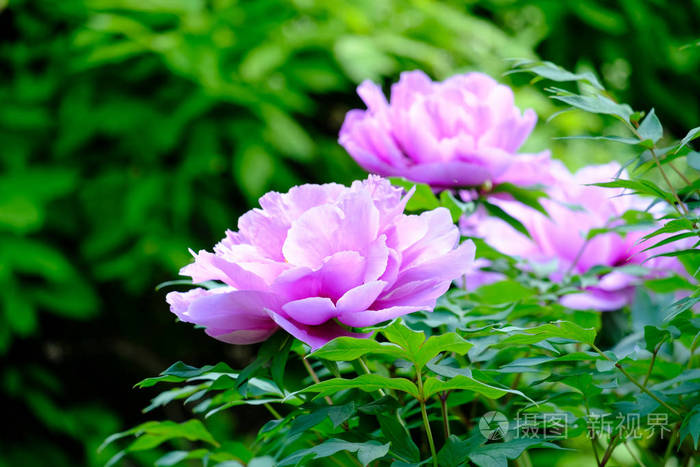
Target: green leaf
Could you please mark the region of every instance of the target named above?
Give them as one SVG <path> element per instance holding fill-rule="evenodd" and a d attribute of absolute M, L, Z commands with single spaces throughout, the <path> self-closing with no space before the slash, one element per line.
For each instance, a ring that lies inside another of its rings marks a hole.
<path fill-rule="evenodd" d="M 396 413 L 389 415 L 381 413 L 376 416 L 381 429 L 382 435 L 391 443 L 391 452 L 410 462 L 418 462 L 420 459 L 420 453 L 419 449 L 412 439 L 409 432 Z"/>
<path fill-rule="evenodd" d="M 526 188 L 511 184 L 512 183 L 501 183 L 493 189 L 493 193 L 508 193 L 517 201 L 530 207 L 540 212 L 546 216 L 550 216 L 538 200 L 540 199 L 549 197 L 546 192 L 541 190 L 530 188 Z"/>
<path fill-rule="evenodd" d="M 547 61 L 538 62 L 534 61 L 526 60 L 515 65 L 519 68 L 513 70 L 507 73 L 525 72 L 529 72 L 533 73 L 539 77 L 559 82 L 584 81 L 600 91 L 605 90 L 593 73 L 588 71 L 580 73 L 573 73 L 551 62 Z"/>
<path fill-rule="evenodd" d="M 454 435 L 450 435 L 444 446 L 442 448 L 438 453 L 438 464 L 442 467 L 458 467 L 465 464 L 467 461 L 470 453 L 481 443 L 482 439 L 476 436 L 475 436 L 463 441 Z"/>
<path fill-rule="evenodd" d="M 295 340 L 286 334 L 281 349 L 273 357 L 273 361 L 270 369 L 273 380 L 278 387 L 284 388 L 284 374 L 287 361 L 294 341 Z"/>
<path fill-rule="evenodd" d="M 298 465 L 312 459 L 323 458 L 329 457 L 341 451 L 346 451 L 356 453 L 360 462 L 365 466 L 371 462 L 384 456 L 389 452 L 390 444 L 388 443 L 383 445 L 376 441 L 370 441 L 363 443 L 356 443 L 334 438 L 325 441 L 318 445 L 308 449 L 300 450 L 285 458 L 277 463 L 278 466 L 292 465 Z"/>
<path fill-rule="evenodd" d="M 527 345 L 536 343 L 549 338 L 561 338 L 581 342 L 589 345 L 593 345 L 596 337 L 596 332 L 594 328 L 583 328 L 574 323 L 567 321 L 557 321 L 551 323 L 529 328 L 505 327 L 497 330 L 509 334 L 509 336 L 497 344 L 498 347 L 506 347 L 514 345 Z"/>
<path fill-rule="evenodd" d="M 663 129 L 661 124 L 658 118 L 655 113 L 653 107 L 641 123 L 638 129 L 640 136 L 645 140 L 650 140 L 655 144 L 663 135 Z"/>
<path fill-rule="evenodd" d="M 101 450 L 118 439 L 133 435 L 137 436 L 137 440 L 125 450 L 129 451 L 149 449 L 158 445 L 165 441 L 178 438 L 184 438 L 190 441 L 203 441 L 215 446 L 219 446 L 218 442 L 211 435 L 203 424 L 198 419 L 192 419 L 179 424 L 171 421 L 150 421 L 126 431 L 112 435 L 105 440 L 99 448 Z"/>
<path fill-rule="evenodd" d="M 219 363 L 213 366 L 209 365 L 198 368 L 188 365 L 179 361 L 164 371 L 158 377 L 146 378 L 134 386 L 140 388 L 145 388 L 153 386 L 158 383 L 163 382 L 181 382 L 193 378 L 199 377 L 209 373 L 228 373 L 234 376 L 238 374 L 225 363 Z"/>
<path fill-rule="evenodd" d="M 696 237 L 698 234 L 694 232 L 687 232 L 668 237 L 658 242 L 653 245 L 646 248 L 641 252 L 643 252 L 665 245 L 687 238 Z"/>
<path fill-rule="evenodd" d="M 508 280 L 497 282 L 479 287 L 474 293 L 477 296 L 480 303 L 492 305 L 504 303 L 509 303 L 523 300 L 533 296 L 535 292 L 514 280 L 508 279 Z"/>
<path fill-rule="evenodd" d="M 674 200 L 672 195 L 648 180 L 638 180 L 640 181 L 618 179 L 614 181 L 608 182 L 595 183 L 591 185 L 612 188 L 625 188 L 633 190 L 635 193 L 648 195 L 661 198 L 670 203 L 673 204 Z"/>
<path fill-rule="evenodd" d="M 412 182 L 400 177 L 390 177 L 389 179 L 392 184 L 403 188 L 409 193 L 414 187 L 415 189 L 406 206 L 406 210 L 411 211 L 423 211 L 432 210 L 441 206 L 440 202 L 433 192 L 429 185 Z"/>
<path fill-rule="evenodd" d="M 502 220 L 508 224 L 516 230 L 524 235 L 529 238 L 532 238 L 526 227 L 517 219 L 509 214 L 500 207 L 494 204 L 483 201 L 482 200 L 482 204 L 488 213 L 490 215 L 498 218 Z"/>
<path fill-rule="evenodd" d="M 333 361 L 351 361 L 359 358 L 367 354 L 386 355 L 395 358 L 407 358 L 408 354 L 396 344 L 392 343 L 380 343 L 375 340 L 349 337 L 339 337 L 334 339 L 317 350 L 313 352 L 310 356 Z"/>
<path fill-rule="evenodd" d="M 359 389 L 365 392 L 373 392 L 382 389 L 392 389 L 408 393 L 417 398 L 418 396 L 418 389 L 413 382 L 405 378 L 393 378 L 372 374 L 365 374 L 353 379 L 335 378 L 320 382 L 305 389 L 301 392 L 315 392 L 319 393 L 317 397 L 335 394 L 340 391 L 351 389 Z"/>
<path fill-rule="evenodd" d="M 698 152 L 692 151 L 694 152 L 690 152 L 687 156 L 687 164 L 694 169 L 700 171 L 700 153 Z"/>
<path fill-rule="evenodd" d="M 460 336 L 453 332 L 432 336 L 426 341 L 422 345 L 415 357 L 414 363 L 416 364 L 417 372 L 421 370 L 423 366 L 431 360 L 441 352 L 454 352 L 460 355 L 466 354 L 473 345 Z"/>
<path fill-rule="evenodd" d="M 574 135 L 572 136 L 558 137 L 557 140 L 598 140 L 614 142 L 630 145 L 638 145 L 641 143 L 639 139 L 626 137 L 622 137 L 613 135 L 604 136 L 588 135 Z"/>
<path fill-rule="evenodd" d="M 537 447 L 544 448 L 563 449 L 555 444 L 537 439 L 529 438 L 519 438 L 500 443 L 495 443 L 482 445 L 472 450 L 469 454 L 470 460 L 480 467 L 493 467 L 498 466 L 507 467 L 508 463 L 508 459 L 516 459 L 527 449 Z"/>
<path fill-rule="evenodd" d="M 687 134 L 681 141 L 679 146 L 676 152 L 678 151 L 685 146 L 691 141 L 700 136 L 700 127 L 696 127 L 696 128 L 691 129 Z"/>
<path fill-rule="evenodd" d="M 679 443 L 683 442 L 688 435 L 693 439 L 693 446 L 696 451 L 700 440 L 700 405 L 696 405 L 685 418 L 681 426 L 680 432 Z"/>
<path fill-rule="evenodd" d="M 382 334 L 391 342 L 398 345 L 407 351 L 409 356 L 413 357 L 418 353 L 420 348 L 425 341 L 425 335 L 422 331 L 420 332 L 414 331 L 408 327 L 399 320 L 398 320 L 381 330 Z"/>
<path fill-rule="evenodd" d="M 686 219 L 673 219 L 664 224 L 662 227 L 644 236 L 642 240 L 646 240 L 655 236 L 666 233 L 674 233 L 683 230 L 693 230 L 692 222 Z"/>
<path fill-rule="evenodd" d="M 457 375 L 446 381 L 442 381 L 436 377 L 429 377 L 424 384 L 424 397 L 427 399 L 438 392 L 452 390 L 468 390 L 484 396 L 490 399 L 494 399 L 499 398 L 508 393 L 508 390 L 488 385 L 467 376 L 461 375 Z"/>
<path fill-rule="evenodd" d="M 658 344 L 666 340 L 670 340 L 671 334 L 668 330 L 660 329 L 655 326 L 648 325 L 644 327 L 644 337 L 646 346 L 644 347 L 650 352 L 654 352 Z"/>
<path fill-rule="evenodd" d="M 551 98 L 565 103 L 582 110 L 593 113 L 606 114 L 616 116 L 628 123 L 629 119 L 633 112 L 631 108 L 625 104 L 618 104 L 606 97 L 598 95 L 592 96 L 586 96 L 566 93 L 565 95 L 556 95 L 550 96 Z"/>
<path fill-rule="evenodd" d="M 454 194 L 449 190 L 445 190 L 440 193 L 439 199 L 441 206 L 446 208 L 450 211 L 453 222 L 458 222 L 461 217 L 468 209 L 468 204 L 465 203 L 455 198 Z"/>
<path fill-rule="evenodd" d="M 668 252 L 657 254 L 648 258 L 643 262 L 646 262 L 659 257 L 676 257 L 685 256 L 696 257 L 700 254 L 700 250 L 693 248 L 688 249 L 679 250 Z"/>

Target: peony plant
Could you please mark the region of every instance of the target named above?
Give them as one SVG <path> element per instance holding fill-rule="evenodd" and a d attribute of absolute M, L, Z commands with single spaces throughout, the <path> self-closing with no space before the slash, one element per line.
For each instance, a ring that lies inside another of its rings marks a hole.
<path fill-rule="evenodd" d="M 690 147 L 700 128 L 693 129 L 680 141 L 660 143 L 664 130 L 653 110 L 643 114 L 613 100 L 592 73 L 571 73 L 552 64 L 523 61 L 515 69 L 559 82 L 581 85 L 586 95 L 551 87 L 555 101 L 620 120 L 630 135 L 591 137 L 628 145 L 639 154 L 622 166 L 617 163 L 586 167 L 573 174 L 546 152 L 534 155 L 516 153 L 536 123 L 534 112 L 516 109 L 511 90 L 479 72 L 456 76 L 437 84 L 418 71 L 403 73 L 387 101 L 378 86 L 366 81 L 357 89 L 369 109 L 350 111 L 341 129 L 340 142 L 366 170 L 393 179 L 372 175 L 351 185 L 300 185 L 284 193 L 268 193 L 211 252 L 193 253 L 194 261 L 181 270 L 195 288 L 166 295 L 170 308 L 180 321 L 195 323 L 227 347 L 260 343 L 252 363 L 237 371 L 224 362 L 197 368 L 180 362 L 137 386 L 176 385 L 154 397 L 146 412 L 183 399 L 196 417 L 183 422 L 150 421 L 106 439 L 105 446 L 125 437 L 137 438 L 113 456 L 111 464 L 146 451 L 157 451 L 156 466 L 192 462 L 220 466 L 367 465 L 384 466 L 488 466 L 565 464 L 582 465 L 689 465 L 697 455 L 700 438 L 700 321 L 697 316 L 700 230 L 698 173 L 685 174 L 678 163 L 697 170 L 697 154 Z M 243 422 L 245 432 L 234 440 L 215 420 Z M 248 418 L 239 410 L 245 405 L 261 419 Z"/>

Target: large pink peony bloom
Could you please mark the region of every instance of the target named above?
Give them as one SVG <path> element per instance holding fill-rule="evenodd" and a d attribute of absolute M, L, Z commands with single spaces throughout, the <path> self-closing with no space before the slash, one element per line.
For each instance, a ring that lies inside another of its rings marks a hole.
<path fill-rule="evenodd" d="M 496 199 L 490 200 L 522 222 L 531 234 L 531 240 L 498 218 L 479 215 L 463 219 L 461 225 L 465 234 L 482 237 L 489 244 L 503 253 L 524 258 L 534 262 L 546 263 L 556 259 L 558 267 L 551 277 L 555 282 L 568 273 L 583 274 L 595 266 L 621 266 L 629 264 L 641 264 L 650 269 L 650 276 L 658 276 L 671 271 L 682 272 L 682 267 L 675 258 L 657 258 L 644 262 L 651 256 L 664 250 L 640 251 L 654 243 L 639 243 L 646 231 L 633 231 L 623 236 L 616 233 L 601 234 L 586 242 L 585 237 L 591 229 L 615 226 L 610 221 L 630 209 L 643 210 L 649 205 L 649 201 L 627 194 L 620 190 L 586 185 L 593 183 L 611 181 L 620 170 L 618 163 L 586 167 L 573 175 L 558 161 L 551 164 L 552 172 L 558 182 L 548 189 L 549 199 L 540 200 L 549 214 L 549 218 L 534 210 L 515 201 Z M 634 287 L 642 280 L 639 276 L 613 271 L 601 277 L 596 286 L 586 288 L 583 292 L 562 296 L 561 303 L 570 308 L 579 309 L 614 310 L 630 303 L 634 295 Z M 469 289 L 498 278 L 491 272 L 473 270 L 466 275 Z"/>
<path fill-rule="evenodd" d="M 442 82 L 433 82 L 421 71 L 402 72 L 399 82 L 392 85 L 390 103 L 376 84 L 366 80 L 358 88 L 358 92 L 367 106 L 367 110 L 351 110 L 347 115 L 340 131 L 339 142 L 362 167 L 370 172 L 386 176 L 400 176 L 438 188 L 479 186 L 488 181 L 494 184 L 505 182 L 526 185 L 549 182 L 544 169 L 549 160 L 549 151 L 536 154 L 515 154 L 534 128 L 537 117 L 531 108 L 522 113 L 514 104 L 514 96 L 510 88 L 481 73 L 457 75 Z"/>
<path fill-rule="evenodd" d="M 272 192 L 260 198 L 261 209 L 251 210 L 239 219 L 237 232 L 230 232 L 214 249 L 214 253 L 202 251 L 195 255 L 195 262 L 182 269 L 181 274 L 192 277 L 194 283 L 212 280 L 224 282 L 225 286 L 209 290 L 198 288 L 185 293 L 173 292 L 166 297 L 171 309 L 181 320 L 205 326 L 208 335 L 228 343 L 247 344 L 265 340 L 280 327 L 316 349 L 337 336 L 356 335 L 345 328 L 370 326 L 417 310 L 432 310 L 438 297 L 445 293 L 452 281 L 469 269 L 473 260 L 474 246 L 472 242 L 459 243 L 460 235 L 447 210 L 442 208 L 416 215 L 402 214 L 408 197 L 381 177 L 371 176 L 366 180 L 353 183 L 350 188 L 336 184 L 298 186 L 283 194 Z"/>

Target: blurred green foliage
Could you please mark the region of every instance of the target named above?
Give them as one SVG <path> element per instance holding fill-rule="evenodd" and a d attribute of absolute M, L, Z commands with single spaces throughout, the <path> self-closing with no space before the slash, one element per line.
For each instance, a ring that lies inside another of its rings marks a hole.
<path fill-rule="evenodd" d="M 153 284 L 175 277 L 178 268 L 190 261 L 186 250 L 212 244 L 263 192 L 305 182 L 350 181 L 364 174 L 335 142 L 345 111 L 361 104 L 353 89 L 363 78 L 390 84 L 402 70 L 421 68 L 439 80 L 459 71 L 478 70 L 499 76 L 510 67 L 505 58 L 544 58 L 576 70 L 598 69 L 605 84 L 638 109 L 653 106 L 679 136 L 700 121 L 696 95 L 700 49 L 696 47 L 700 1 L 625 0 L 620 2 L 537 0 L 531 2 L 394 0 L 386 1 L 278 0 L 254 1 L 212 0 L 13 0 L 0 2 L 0 352 L 2 392 L 11 399 L 18 424 L 0 438 L 0 465 L 45 465 L 100 464 L 109 453 L 97 458 L 95 443 L 122 422 L 117 414 L 133 412 L 134 400 L 121 397 L 129 385 L 179 357 L 200 365 L 207 353 L 232 352 L 222 344 L 180 336 L 160 296 L 152 291 Z M 525 149 L 540 150 L 547 146 L 573 166 L 624 158 L 626 154 L 578 141 L 550 140 L 554 136 L 615 132 L 614 122 L 594 116 L 566 113 L 548 125 L 541 124 Z M 543 120 L 558 108 L 527 84 L 527 76 L 510 75 L 501 79 L 515 85 L 518 104 L 536 109 Z"/>

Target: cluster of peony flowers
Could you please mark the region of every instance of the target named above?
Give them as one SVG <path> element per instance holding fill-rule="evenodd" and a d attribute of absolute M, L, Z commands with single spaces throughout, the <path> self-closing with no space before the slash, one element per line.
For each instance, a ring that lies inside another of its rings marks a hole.
<path fill-rule="evenodd" d="M 205 327 L 208 335 L 231 344 L 247 344 L 262 341 L 281 328 L 315 349 L 338 336 L 367 336 L 352 329 L 367 327 L 416 311 L 431 311 L 453 282 L 464 277 L 469 287 L 497 280 L 500 275 L 480 270 L 489 261 L 474 258 L 475 246 L 470 240 L 460 243 L 460 231 L 444 207 L 416 215 L 405 215 L 404 208 L 410 195 L 378 176 L 397 176 L 429 184 L 436 190 L 464 190 L 507 182 L 519 185 L 547 184 L 550 198 L 542 201 L 548 217 L 513 200 L 494 198 L 489 200 L 524 223 L 533 238 L 526 237 L 499 219 L 480 213 L 460 222 L 465 235 L 481 237 L 501 252 L 536 262 L 558 261 L 551 279 L 555 281 L 570 273 L 584 273 L 596 265 L 613 266 L 643 262 L 649 255 L 639 253 L 641 231 L 623 236 L 610 232 L 585 240 L 590 229 L 611 226 L 609 222 L 630 208 L 644 208 L 639 199 L 585 184 L 608 180 L 620 169 L 617 164 L 589 167 L 573 175 L 560 163 L 551 160 L 548 150 L 535 154 L 517 154 L 537 121 L 533 109 L 522 112 L 515 106 L 512 90 L 480 72 L 459 75 L 442 82 L 432 82 L 422 71 L 403 72 L 399 82 L 393 85 L 389 102 L 376 84 L 366 81 L 357 88 L 368 109 L 349 111 L 340 131 L 339 142 L 358 163 L 374 175 L 349 187 L 336 184 L 295 186 L 286 194 L 271 192 L 259 199 L 261 208 L 251 210 L 239 219 L 237 232 L 229 231 L 213 252 L 201 251 L 194 255 L 196 261 L 180 270 L 194 282 L 217 281 L 223 285 L 212 289 L 196 288 L 187 292 L 171 292 L 166 299 L 179 319 Z M 598 285 L 561 298 L 566 307 L 612 310 L 629 303 L 638 277 L 616 270 L 601 277 Z M 653 272 L 677 267 L 679 263 L 669 258 L 647 263 Z"/>
<path fill-rule="evenodd" d="M 474 257 L 474 245 L 470 240 L 459 244 L 460 234 L 446 208 L 440 208 L 417 215 L 403 214 L 409 195 L 378 176 L 370 176 L 367 180 L 354 182 L 350 188 L 336 184 L 296 186 L 284 194 L 270 192 L 260 199 L 261 209 L 251 210 L 239 219 L 237 232 L 230 231 L 211 253 L 204 250 L 195 255 L 195 261 L 181 270 L 182 275 L 190 276 L 194 282 L 219 281 L 226 285 L 209 290 L 198 288 L 182 293 L 172 291 L 166 299 L 179 319 L 206 327 L 206 333 L 222 341 L 234 344 L 247 344 L 265 340 L 280 327 L 315 349 L 338 336 L 363 336 L 348 329 L 374 325 L 417 310 L 432 311 L 438 297 L 445 293 L 452 282 L 467 271 Z"/>
<path fill-rule="evenodd" d="M 648 272 L 643 275 L 626 273 L 622 270 L 614 270 L 601 276 L 597 285 L 587 287 L 581 292 L 563 296 L 560 301 L 564 306 L 575 309 L 615 310 L 631 303 L 634 296 L 634 287 L 646 279 L 663 275 L 671 271 L 682 273 L 684 269 L 675 258 L 666 257 L 650 258 L 664 250 L 641 251 L 648 245 L 642 242 L 642 237 L 651 231 L 634 230 L 623 235 L 615 232 L 602 233 L 587 239 L 588 234 L 594 229 L 611 228 L 621 224 L 620 215 L 629 210 L 645 210 L 650 202 L 639 197 L 625 193 L 623 189 L 609 189 L 591 185 L 598 182 L 611 181 L 618 174 L 626 175 L 617 162 L 585 167 L 572 175 L 559 161 L 553 161 L 550 168 L 556 182 L 547 189 L 548 198 L 540 201 L 549 216 L 513 200 L 491 198 L 491 202 L 522 222 L 530 234 L 530 239 L 499 218 L 491 217 L 482 212 L 470 217 L 461 219 L 460 225 L 464 235 L 480 237 L 502 253 L 538 263 L 557 262 L 550 279 L 558 282 L 567 274 L 584 274 L 596 266 L 616 267 L 633 264 L 645 266 Z M 502 279 L 500 274 L 478 269 L 489 265 L 488 261 L 479 259 L 465 278 L 469 289 Z"/>

